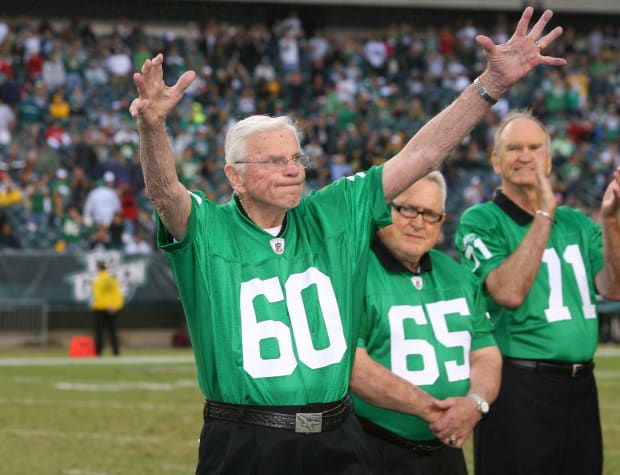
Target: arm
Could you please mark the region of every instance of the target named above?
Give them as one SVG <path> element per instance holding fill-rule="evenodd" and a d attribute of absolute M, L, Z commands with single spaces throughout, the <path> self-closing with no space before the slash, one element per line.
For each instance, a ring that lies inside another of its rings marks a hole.
<path fill-rule="evenodd" d="M 130 114 L 137 119 L 140 138 L 140 156 L 144 177 L 146 194 L 153 203 L 164 225 L 176 239 L 181 239 L 185 233 L 191 208 L 191 199 L 186 189 L 178 180 L 175 165 L 166 130 L 165 120 L 168 114 L 182 98 L 183 93 L 191 83 L 196 75 L 193 71 L 186 71 L 173 87 L 167 87 L 163 81 L 163 54 L 158 54 L 155 58 L 147 60 L 139 73 L 135 73 L 133 78 L 138 90 L 138 98 L 133 101 L 130 107 Z"/>
<path fill-rule="evenodd" d="M 398 376 L 382 365 L 372 360 L 365 349 L 357 347 L 355 360 L 350 382 L 350 390 L 359 397 L 374 405 L 388 409 L 416 416 L 428 421 L 436 420 L 442 412 L 433 406 L 435 399 L 426 392 Z"/>
<path fill-rule="evenodd" d="M 486 290 L 496 303 L 505 307 L 513 309 L 521 305 L 530 291 L 542 262 L 542 257 L 550 235 L 553 222 L 545 216 L 535 214 L 531 227 L 518 247 L 504 262 L 489 273 L 485 280 Z M 536 209 L 544 210 L 553 218 L 556 206 L 555 199 L 550 181 L 542 169 L 543 163 L 537 162 L 537 200 Z M 516 274 L 519 278 L 515 279 Z"/>
<path fill-rule="evenodd" d="M 607 188 L 603 197 L 601 208 L 604 261 L 603 269 L 597 274 L 595 279 L 597 290 L 603 297 L 614 300 L 620 300 L 620 219 L 619 215 L 620 207 L 620 166 L 614 173 L 612 181 Z"/>
<path fill-rule="evenodd" d="M 447 410 L 442 417 L 429 425 L 433 433 L 439 440 L 446 442 L 450 436 L 455 436 L 457 441 L 454 447 L 462 447 L 472 432 L 475 426 L 481 418 L 481 415 L 476 402 L 470 397 L 449 398 L 440 402 L 439 406 Z M 492 403 L 498 395 L 501 379 L 501 367 L 502 363 L 501 354 L 496 346 L 490 346 L 471 352 L 470 357 L 470 394 L 477 394 L 483 397 L 487 402 Z"/>
<path fill-rule="evenodd" d="M 470 388 L 469 393 L 481 395 L 489 404 L 495 401 L 499 392 L 501 379 L 502 358 L 497 346 L 490 346 L 473 351 L 470 355 Z M 470 399 L 477 413 L 478 411 L 477 406 L 474 401 Z"/>
<path fill-rule="evenodd" d="M 447 155 L 479 121 L 491 105 L 477 93 L 475 86 L 470 85 L 455 101 L 430 121 L 411 138 L 404 148 L 384 165 L 383 184 L 385 199 L 388 203 L 419 178 L 437 167 Z M 540 37 L 546 25 L 553 15 L 552 10 L 546 10 L 528 34 L 527 29 L 533 13 L 532 7 L 526 7 L 511 39 L 505 44 L 495 45 L 489 37 L 479 35 L 475 40 L 484 50 L 487 60 L 487 67 L 480 77 L 481 83 L 487 88 L 490 95 L 498 98 L 535 67 L 541 64 L 554 65 L 562 65 L 566 63 L 564 59 L 540 55 L 541 48 L 550 45 L 562 32 L 562 27 L 557 27 L 544 36 Z"/>

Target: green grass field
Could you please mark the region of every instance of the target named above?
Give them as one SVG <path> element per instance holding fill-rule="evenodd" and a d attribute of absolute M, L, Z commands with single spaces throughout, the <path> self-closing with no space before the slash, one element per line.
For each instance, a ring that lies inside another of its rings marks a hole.
<path fill-rule="evenodd" d="M 194 473 L 197 454 L 197 440 L 201 426 L 202 397 L 196 383 L 194 366 L 190 351 L 128 352 L 120 358 L 107 356 L 97 359 L 71 359 L 59 352 L 21 351 L 0 352 L 0 475 L 158 475 Z M 605 475 L 620 475 L 620 348 L 606 346 L 597 353 L 597 375 L 600 394 L 605 447 Z M 466 448 L 467 458 L 471 460 L 469 443 Z"/>

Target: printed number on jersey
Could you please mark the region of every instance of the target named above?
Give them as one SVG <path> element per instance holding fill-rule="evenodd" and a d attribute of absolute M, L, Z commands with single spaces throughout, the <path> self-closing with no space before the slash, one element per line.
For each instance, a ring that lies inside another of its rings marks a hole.
<path fill-rule="evenodd" d="M 470 332 L 466 331 L 449 331 L 446 320 L 446 315 L 454 315 L 458 318 L 469 317 L 470 313 L 466 300 L 462 298 L 414 306 L 402 305 L 391 307 L 388 313 L 391 338 L 391 371 L 415 385 L 430 385 L 436 382 L 440 375 L 440 364 L 444 365 L 448 380 L 452 382 L 468 379 L 470 374 L 469 357 L 471 342 Z M 459 348 L 462 353 L 461 360 L 464 364 L 459 364 L 456 359 L 440 362 L 435 346 L 423 339 L 415 338 L 406 338 L 404 321 L 408 319 L 414 320 L 415 324 L 421 326 L 431 324 L 434 335 L 438 342 L 445 348 Z M 422 369 L 416 370 L 411 370 L 406 366 L 409 355 L 418 355 L 422 360 Z M 428 315 L 428 321 L 425 312 L 425 308 Z"/>
<path fill-rule="evenodd" d="M 256 278 L 241 284 L 240 297 L 243 363 L 244 370 L 254 378 L 284 376 L 292 374 L 298 364 L 293 344 L 300 361 L 310 368 L 316 369 L 340 362 L 345 354 L 347 347 L 336 298 L 330 278 L 317 269 L 312 267 L 302 273 L 290 275 L 284 284 L 284 294 L 280 280 L 276 277 L 264 280 Z M 303 289 L 316 285 L 318 301 L 329 340 L 329 346 L 319 350 L 315 349 L 302 296 Z M 253 302 L 256 297 L 262 295 L 271 303 L 285 301 L 285 296 L 291 323 L 291 328 L 281 321 L 270 320 L 258 321 Z M 261 356 L 260 341 L 270 338 L 276 339 L 279 350 L 279 357 L 266 359 Z"/>
<path fill-rule="evenodd" d="M 552 322 L 572 319 L 569 307 L 564 304 L 564 280 L 568 277 L 562 273 L 562 260 L 570 266 L 572 276 L 575 280 L 582 303 L 583 318 L 590 319 L 596 318 L 596 309 L 591 299 L 591 294 L 584 263 L 579 246 L 575 244 L 567 245 L 560 258 L 555 248 L 546 249 L 543 254 L 542 261 L 547 267 L 549 283 L 549 298 L 547 307 L 544 311 L 547 321 Z M 474 264 L 472 271 L 476 270 L 480 264 L 480 259 L 476 256 L 477 252 L 482 260 L 486 260 L 493 256 L 480 238 L 476 239 L 466 246 L 464 254 L 467 259 L 472 260 Z"/>

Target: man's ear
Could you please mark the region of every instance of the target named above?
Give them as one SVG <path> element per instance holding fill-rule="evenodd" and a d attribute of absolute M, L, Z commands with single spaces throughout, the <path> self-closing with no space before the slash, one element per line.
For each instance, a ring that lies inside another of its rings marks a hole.
<path fill-rule="evenodd" d="M 226 164 L 224 168 L 225 173 L 228 180 L 230 184 L 234 191 L 238 193 L 242 193 L 245 191 L 244 184 L 243 175 L 239 171 L 235 165 L 230 164 Z"/>
<path fill-rule="evenodd" d="M 496 153 L 494 149 L 491 153 L 491 162 L 493 169 L 496 174 L 500 174 L 501 170 L 499 162 L 499 158 Z"/>
<path fill-rule="evenodd" d="M 545 175 L 548 176 L 551 174 L 552 168 L 552 159 L 551 155 L 548 155 L 546 161 L 547 159 L 545 166 Z"/>

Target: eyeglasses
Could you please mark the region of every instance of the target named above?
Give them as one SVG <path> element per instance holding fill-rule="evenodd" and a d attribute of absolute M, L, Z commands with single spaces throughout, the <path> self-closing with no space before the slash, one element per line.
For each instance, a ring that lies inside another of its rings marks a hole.
<path fill-rule="evenodd" d="M 299 153 L 294 155 L 289 159 L 283 156 L 270 156 L 267 160 L 259 161 L 237 161 L 236 164 L 254 163 L 263 165 L 266 170 L 279 171 L 285 170 L 288 165 L 289 161 L 292 161 L 295 166 L 299 169 L 305 169 L 311 164 L 311 158 L 307 154 Z"/>
<path fill-rule="evenodd" d="M 404 217 L 409 219 L 413 219 L 420 215 L 424 221 L 430 224 L 434 224 L 439 223 L 442 219 L 445 213 L 439 213 L 428 210 L 420 209 L 408 206 L 403 206 L 392 203 L 392 207 L 400 214 Z"/>

